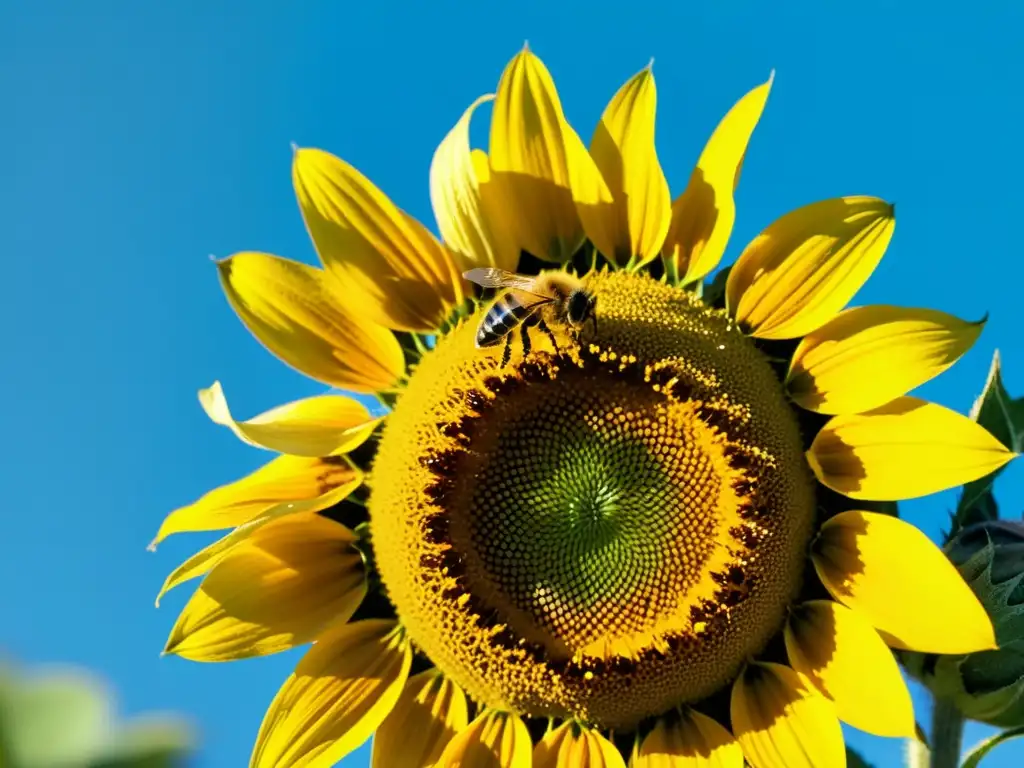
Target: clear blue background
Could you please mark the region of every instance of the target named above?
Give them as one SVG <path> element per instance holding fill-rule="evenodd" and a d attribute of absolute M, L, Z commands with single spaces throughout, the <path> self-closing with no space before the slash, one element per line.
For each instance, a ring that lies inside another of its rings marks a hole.
<path fill-rule="evenodd" d="M 738 197 L 739 215 L 728 259 L 765 224 L 797 205 L 839 194 L 876 194 L 898 202 L 898 227 L 889 255 L 857 300 L 931 306 L 974 319 L 992 311 L 981 341 L 950 373 L 923 389 L 926 396 L 965 412 L 983 382 L 994 347 L 1002 349 L 1010 391 L 1024 395 L 1024 345 L 1019 339 L 1022 277 L 1020 230 L 1022 9 L 1012 2 L 958 4 L 674 2 L 387 3 L 57 2 L 10 0 L 0 5 L 0 253 L 3 267 L 0 474 L 4 496 L 0 527 L 0 652 L 24 662 L 77 662 L 110 676 L 126 714 L 164 708 L 188 713 L 202 732 L 198 766 L 243 766 L 264 710 L 298 655 L 212 666 L 158 657 L 165 637 L 189 590 L 183 588 L 156 611 L 152 600 L 165 574 L 208 538 L 177 536 L 152 555 L 144 550 L 164 513 L 255 467 L 267 458 L 206 421 L 194 392 L 220 378 L 238 414 L 247 415 L 322 389 L 275 361 L 241 328 L 222 297 L 209 256 L 253 248 L 313 261 L 290 186 L 290 141 L 329 148 L 361 169 L 405 209 L 433 226 L 426 174 L 434 147 L 473 98 L 494 88 L 503 65 L 527 40 L 553 72 L 569 117 L 586 139 L 615 88 L 654 57 L 659 90 L 658 151 L 677 195 L 710 131 L 735 99 L 777 69 L 776 85 L 747 157 Z M 936 537 L 955 496 L 951 493 L 904 505 L 906 516 Z M 903 744 L 850 732 L 850 741 L 881 767 L 898 764 Z M 998 493 L 1007 515 L 1024 510 L 1024 463 L 1018 462 L 1002 479 Z M 1020 764 L 1024 747 L 1013 743 L 995 754 L 989 766 Z M 365 747 L 344 764 L 365 765 Z M 968 744 L 987 732 L 971 726 Z"/>

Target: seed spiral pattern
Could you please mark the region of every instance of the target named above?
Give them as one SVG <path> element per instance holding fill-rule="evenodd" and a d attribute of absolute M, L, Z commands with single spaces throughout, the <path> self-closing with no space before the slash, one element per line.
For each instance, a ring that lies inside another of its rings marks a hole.
<path fill-rule="evenodd" d="M 439 667 L 482 703 L 540 716 L 572 717 L 617 729 L 715 692 L 778 630 L 787 604 L 799 586 L 814 510 L 814 487 L 803 460 L 799 430 L 774 372 L 723 312 L 709 308 L 693 295 L 645 277 L 618 272 L 591 274 L 585 281 L 599 298 L 600 328 L 577 344 L 558 328 L 558 349 L 537 333 L 528 359 L 517 352 L 508 367 L 499 366 L 500 354 L 473 347 L 479 312 L 448 335 L 424 359 L 388 422 L 375 463 L 370 501 L 371 529 L 381 577 L 408 633 Z"/>

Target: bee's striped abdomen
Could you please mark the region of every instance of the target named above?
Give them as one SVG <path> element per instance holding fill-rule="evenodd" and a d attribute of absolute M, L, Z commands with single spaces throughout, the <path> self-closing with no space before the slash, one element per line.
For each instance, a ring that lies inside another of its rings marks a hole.
<path fill-rule="evenodd" d="M 517 326 L 529 314 L 531 310 L 523 306 L 513 294 L 505 294 L 494 303 L 481 322 L 476 335 L 476 347 L 492 346 L 500 341 Z"/>

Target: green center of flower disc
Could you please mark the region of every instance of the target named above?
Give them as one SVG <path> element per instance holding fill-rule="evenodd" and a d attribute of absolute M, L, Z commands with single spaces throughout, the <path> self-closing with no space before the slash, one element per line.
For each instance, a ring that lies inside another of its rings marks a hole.
<path fill-rule="evenodd" d="M 557 328 L 557 348 L 534 327 L 532 353 L 514 352 L 509 366 L 500 366 L 500 350 L 478 350 L 473 342 L 480 311 L 441 340 L 415 371 L 386 427 L 371 478 L 371 530 L 380 573 L 400 619 L 431 660 L 480 702 L 531 714 L 577 718 L 619 728 L 715 692 L 778 630 L 787 604 L 799 586 L 814 510 L 813 484 L 803 459 L 799 431 L 777 379 L 764 359 L 720 311 L 709 309 L 692 295 L 647 278 L 603 272 L 585 280 L 599 298 L 599 331 L 584 334 L 581 345 Z"/>

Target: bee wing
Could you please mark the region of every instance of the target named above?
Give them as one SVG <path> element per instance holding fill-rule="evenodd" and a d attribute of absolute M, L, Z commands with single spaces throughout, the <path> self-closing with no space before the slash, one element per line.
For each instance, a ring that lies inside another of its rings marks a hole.
<path fill-rule="evenodd" d="M 517 289 L 532 293 L 535 283 L 535 278 L 510 272 L 502 269 L 487 267 L 482 267 L 469 270 L 463 273 L 463 277 L 482 287 L 489 288 L 510 288 Z"/>
<path fill-rule="evenodd" d="M 533 293 L 519 289 L 512 289 L 512 293 L 523 307 L 529 311 L 533 311 L 547 304 L 554 302 L 555 298 Z"/>

